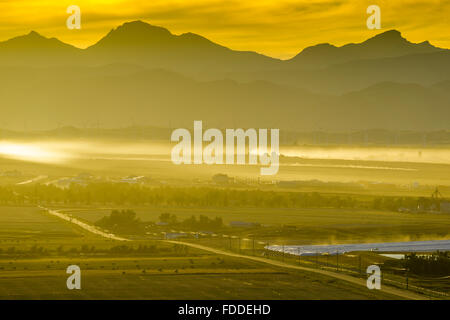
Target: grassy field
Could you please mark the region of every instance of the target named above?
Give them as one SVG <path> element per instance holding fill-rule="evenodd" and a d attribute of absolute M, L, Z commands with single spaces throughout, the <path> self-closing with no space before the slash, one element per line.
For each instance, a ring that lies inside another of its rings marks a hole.
<path fill-rule="evenodd" d="M 246 260 L 207 253 L 203 251 L 191 248 L 182 252 L 173 250 L 174 245 L 159 241 L 133 242 L 126 244 L 132 246 L 144 244 L 156 246 L 155 253 L 144 254 L 118 253 L 113 254 L 103 250 L 123 244 L 115 241 L 105 240 L 86 234 L 81 230 L 53 217 L 48 216 L 38 209 L 27 207 L 5 207 L 0 210 L 1 214 L 0 235 L 0 299 L 395 299 L 396 297 L 373 291 L 342 281 L 306 272 L 294 271 Z M 71 291 L 66 288 L 66 267 L 74 264 L 80 266 L 82 273 L 82 291 Z M 95 246 L 96 250 L 86 253 L 79 249 L 83 246 Z M 42 252 L 29 251 L 39 245 L 45 250 Z M 59 246 L 64 246 L 66 250 L 59 251 Z M 70 248 L 78 248 L 79 251 L 71 251 Z M 14 245 L 15 251 L 8 250 Z"/>
<path fill-rule="evenodd" d="M 197 239 L 185 239 L 182 241 L 191 243 L 195 245 L 201 245 L 243 255 L 259 257 L 290 264 L 296 266 L 298 265 L 314 269 L 327 270 L 339 273 L 348 274 L 355 277 L 366 278 L 366 271 L 369 266 L 378 265 L 382 273 L 382 283 L 399 288 L 413 291 L 420 294 L 440 299 L 450 299 L 450 279 L 447 277 L 437 277 L 423 276 L 409 273 L 408 277 L 405 269 L 390 267 L 390 262 L 394 262 L 393 258 L 381 254 L 377 252 L 352 252 L 336 254 L 314 254 L 298 256 L 280 252 L 270 251 L 265 248 L 268 242 L 252 241 L 254 239 L 224 238 L 207 238 L 201 237 Z"/>
<path fill-rule="evenodd" d="M 1 242 L 42 241 L 46 241 L 66 239 L 79 238 L 80 234 L 69 224 L 62 223 L 51 217 L 44 214 L 39 208 L 33 207 L 0 207 L 0 238 Z"/>
<path fill-rule="evenodd" d="M 231 221 L 241 221 L 259 223 L 262 227 L 254 228 L 239 228 L 225 227 L 220 233 L 246 236 L 251 235 L 257 239 L 288 244 L 328 244 L 348 242 L 371 242 L 423 240 L 442 239 L 450 237 L 450 214 L 404 213 L 369 210 L 335 209 L 281 209 L 247 208 L 132 208 L 141 220 L 157 222 L 159 217 L 163 213 L 168 212 L 176 215 L 180 221 L 193 216 L 206 215 L 211 218 L 221 217 L 227 227 Z M 74 209 L 67 212 L 86 221 L 95 222 L 110 213 L 111 208 L 95 209 L 83 208 L 79 210 Z"/>
<path fill-rule="evenodd" d="M 12 261 L 0 260 L 0 299 L 395 299 L 395 297 L 337 280 L 310 273 L 290 271 L 226 257 L 210 255 L 174 259 L 168 258 L 149 259 L 141 258 L 90 259 L 86 258 L 61 259 L 16 260 Z M 82 290 L 69 291 L 65 284 L 67 277 L 64 269 L 71 264 L 78 264 L 82 271 Z"/>

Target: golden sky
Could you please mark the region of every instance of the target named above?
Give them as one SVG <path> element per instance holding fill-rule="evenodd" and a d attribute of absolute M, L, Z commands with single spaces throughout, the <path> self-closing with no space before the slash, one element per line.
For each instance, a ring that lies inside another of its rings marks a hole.
<path fill-rule="evenodd" d="M 360 42 L 382 31 L 397 29 L 412 42 L 421 42 L 428 39 L 433 45 L 450 48 L 450 0 L 107 0 L 0 0 L 0 41 L 34 30 L 48 37 L 56 37 L 61 40 L 79 47 L 86 47 L 96 42 L 110 30 L 124 22 L 140 19 L 148 23 L 165 27 L 175 34 L 190 32 L 198 33 L 213 41 L 237 50 L 250 50 L 281 58 L 289 58 L 308 46 L 325 42 L 340 45 L 351 42 Z M 82 18 L 82 30 L 67 30 L 65 22 L 68 16 L 65 9 L 70 5 L 77 5 L 81 8 Z M 368 30 L 366 26 L 366 7 L 375 3 L 381 7 L 381 30 Z"/>

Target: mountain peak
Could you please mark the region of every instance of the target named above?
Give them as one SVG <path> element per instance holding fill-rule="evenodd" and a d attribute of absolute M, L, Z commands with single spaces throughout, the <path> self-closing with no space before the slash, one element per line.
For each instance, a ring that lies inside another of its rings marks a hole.
<path fill-rule="evenodd" d="M 328 43 L 321 43 L 316 45 L 304 48 L 301 53 L 304 54 L 309 54 L 319 52 L 325 52 L 329 50 L 332 50 L 336 48 L 335 46 Z"/>
<path fill-rule="evenodd" d="M 110 47 L 108 48 L 125 46 L 140 47 L 153 43 L 158 43 L 171 41 L 174 36 L 170 31 L 162 27 L 152 25 L 139 20 L 127 22 L 112 30 L 98 42 L 89 48 L 102 47 Z"/>
<path fill-rule="evenodd" d="M 135 21 L 127 22 L 112 30 L 102 39 L 113 38 L 120 41 L 131 42 L 136 42 L 151 38 L 153 39 L 164 38 L 169 38 L 173 36 L 170 31 L 165 28 L 157 26 L 152 25 L 139 20 Z"/>
<path fill-rule="evenodd" d="M 46 38 L 37 32 L 33 30 L 31 31 L 30 32 L 28 35 L 25 35 L 29 37 L 40 38 Z"/>
<path fill-rule="evenodd" d="M 3 42 L 0 42 L 1 47 L 8 49 L 28 49 L 32 50 L 64 48 L 74 50 L 77 48 L 62 42 L 55 38 L 48 38 L 35 31 L 32 31 L 27 34 L 15 37 Z"/>
<path fill-rule="evenodd" d="M 140 32 L 149 33 L 158 33 L 166 35 L 171 35 L 170 31 L 165 28 L 149 24 L 140 20 L 135 20 L 137 21 L 126 22 L 120 26 L 113 30 L 113 32 L 121 32 L 136 33 Z"/>
<path fill-rule="evenodd" d="M 33 41 L 31 42 L 50 40 L 37 32 L 35 31 L 31 31 L 27 34 L 23 35 L 12 38 L 6 41 L 13 42 L 18 42 Z"/>
<path fill-rule="evenodd" d="M 416 54 L 434 52 L 442 49 L 433 46 L 427 41 L 420 43 L 412 43 L 402 36 L 400 31 L 393 29 L 378 34 L 360 43 L 351 43 L 338 47 L 327 44 L 322 44 L 306 48 L 291 60 L 301 65 L 320 67 L 328 65 L 344 63 L 351 60 L 372 59 L 394 57 L 412 54 Z"/>
<path fill-rule="evenodd" d="M 395 29 L 391 29 L 391 30 L 386 31 L 379 34 L 372 38 L 382 37 L 387 38 L 401 38 L 403 39 L 401 32 Z"/>
<path fill-rule="evenodd" d="M 387 42 L 391 43 L 400 42 L 408 42 L 402 35 L 400 31 L 393 29 L 381 33 L 365 41 L 364 43 L 377 42 L 382 42 L 386 43 Z"/>

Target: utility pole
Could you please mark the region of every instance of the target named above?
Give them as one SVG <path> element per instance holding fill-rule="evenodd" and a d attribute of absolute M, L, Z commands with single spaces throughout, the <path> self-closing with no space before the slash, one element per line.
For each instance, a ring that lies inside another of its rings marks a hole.
<path fill-rule="evenodd" d="M 319 268 L 318 261 L 318 252 L 316 249 L 316 267 Z"/>
<path fill-rule="evenodd" d="M 241 250 L 241 239 L 242 238 L 238 237 L 238 244 L 239 246 L 238 251 L 240 254 Z"/>
<path fill-rule="evenodd" d="M 285 256 L 284 247 L 284 243 L 282 246 L 282 260 L 284 263 Z"/>
<path fill-rule="evenodd" d="M 361 276 L 362 274 L 362 266 L 361 259 L 361 255 L 358 255 L 359 259 L 359 272 Z"/>
<path fill-rule="evenodd" d="M 406 290 L 408 290 L 409 284 L 408 273 L 409 275 L 409 270 L 407 267 L 406 274 Z"/>
<path fill-rule="evenodd" d="M 339 272 L 339 259 L 338 261 L 339 256 L 339 252 L 337 249 L 336 253 L 336 257 L 337 267 L 337 272 Z"/>

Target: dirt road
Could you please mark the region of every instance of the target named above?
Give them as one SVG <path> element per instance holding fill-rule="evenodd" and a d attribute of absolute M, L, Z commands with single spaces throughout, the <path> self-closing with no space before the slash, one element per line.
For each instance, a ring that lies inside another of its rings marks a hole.
<path fill-rule="evenodd" d="M 113 240 L 122 241 L 131 241 L 128 239 L 123 238 L 115 235 L 114 234 L 105 232 L 94 226 L 81 221 L 77 219 L 58 210 L 54 210 L 40 206 L 38 207 L 42 209 L 46 210 L 49 214 L 57 217 L 61 219 L 65 220 L 78 226 L 86 230 L 87 231 L 105 238 Z"/>

